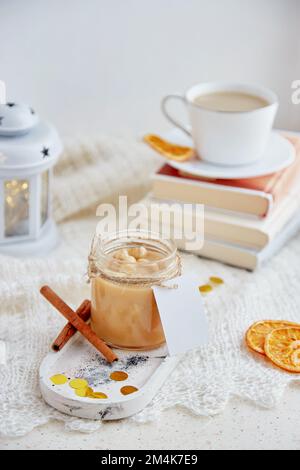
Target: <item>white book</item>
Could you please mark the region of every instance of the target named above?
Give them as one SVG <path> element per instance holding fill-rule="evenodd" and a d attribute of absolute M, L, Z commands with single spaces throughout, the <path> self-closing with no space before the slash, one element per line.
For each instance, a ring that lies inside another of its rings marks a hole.
<path fill-rule="evenodd" d="M 269 222 L 271 225 L 273 236 L 268 235 L 268 239 L 262 248 L 251 248 L 243 246 L 239 243 L 231 243 L 223 238 L 224 231 L 220 231 L 217 237 L 210 238 L 205 232 L 203 248 L 191 252 L 200 256 L 218 261 L 237 267 L 253 271 L 274 255 L 294 236 L 300 231 L 300 201 L 290 212 L 290 216 L 281 227 L 282 221 L 282 217 L 280 224 L 273 215 L 273 222 Z M 183 239 L 179 240 L 175 240 L 178 248 L 184 251 L 187 240 Z M 148 198 L 141 202 L 149 207 L 151 203 L 157 203 L 156 199 Z M 257 224 L 259 221 L 250 219 L 252 223 Z M 149 220 L 145 220 L 145 224 L 149 224 Z M 295 195 L 290 199 L 295 200 Z M 171 228 L 170 233 L 172 233 L 172 227 Z"/>
<path fill-rule="evenodd" d="M 265 191 L 223 185 L 215 182 L 193 179 L 183 174 L 179 177 L 166 174 L 163 172 L 164 168 L 154 175 L 152 179 L 153 194 L 157 199 L 174 200 L 189 203 L 196 203 L 201 202 L 211 207 L 215 207 L 221 209 L 229 210 L 243 214 L 248 214 L 260 217 L 264 217 L 268 215 L 274 204 L 274 200 L 273 196 Z"/>
<path fill-rule="evenodd" d="M 259 250 L 264 248 L 276 237 L 289 221 L 298 211 L 300 203 L 299 188 L 297 194 L 294 192 L 287 195 L 280 204 L 273 209 L 268 217 L 264 219 L 260 219 L 252 216 L 243 216 L 227 211 L 222 211 L 206 207 L 204 213 L 204 227 L 205 239 L 214 240 L 221 240 L 229 244 L 238 245 L 244 248 Z M 182 203 L 174 201 L 173 202 L 160 200 L 149 197 L 141 201 L 148 207 L 152 204 L 158 204 L 162 203 L 161 211 L 158 211 L 157 215 L 161 220 L 161 214 L 168 209 L 166 208 L 175 203 L 182 207 Z M 191 217 L 194 221 L 196 227 L 196 215 L 192 209 Z"/>
<path fill-rule="evenodd" d="M 282 249 L 300 230 L 300 209 L 297 215 L 292 218 L 282 231 L 263 249 L 259 251 L 243 248 L 239 246 L 220 241 L 205 239 L 203 248 L 192 253 L 199 256 L 214 260 L 237 267 L 253 271 L 257 269 L 262 264 L 270 259 Z M 180 243 L 178 243 L 178 248 L 181 248 Z"/>

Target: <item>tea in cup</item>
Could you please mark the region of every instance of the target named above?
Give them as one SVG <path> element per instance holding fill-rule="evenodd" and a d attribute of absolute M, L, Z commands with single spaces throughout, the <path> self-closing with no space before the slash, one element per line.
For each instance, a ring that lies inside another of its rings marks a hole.
<path fill-rule="evenodd" d="M 263 157 L 278 108 L 278 98 L 272 91 L 260 86 L 226 82 L 215 82 L 199 84 L 189 89 L 185 95 L 167 95 L 162 102 L 162 110 L 170 122 L 192 137 L 198 154 L 199 158 L 210 163 L 229 166 L 246 165 L 254 163 Z M 172 99 L 179 99 L 183 101 L 188 110 L 190 126 L 185 126 L 176 119 L 172 117 L 167 109 L 167 103 Z"/>

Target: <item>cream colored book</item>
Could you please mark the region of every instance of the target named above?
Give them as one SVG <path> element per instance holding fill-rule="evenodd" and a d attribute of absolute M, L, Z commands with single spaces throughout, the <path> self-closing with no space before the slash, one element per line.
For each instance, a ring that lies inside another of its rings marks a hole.
<path fill-rule="evenodd" d="M 298 211 L 300 203 L 300 195 L 299 192 L 297 194 L 293 193 L 287 195 L 283 201 L 271 211 L 270 215 L 264 219 L 259 219 L 255 217 L 247 216 L 242 217 L 233 213 L 205 208 L 204 215 L 204 227 L 205 239 L 216 240 L 250 249 L 261 250 L 269 244 L 293 217 Z M 174 203 L 181 205 L 182 207 L 182 203 L 159 200 L 155 198 L 148 198 L 143 201 L 146 206 L 150 206 L 152 202 L 156 204 L 162 203 L 161 208 L 156 214 L 161 220 L 163 212 Z M 194 226 L 196 226 L 195 216 L 194 211 L 191 211 L 191 216 L 194 220 Z M 189 205 L 190 209 L 193 206 Z"/>
<path fill-rule="evenodd" d="M 259 217 L 264 217 L 268 215 L 274 204 L 274 195 L 263 190 L 258 190 L 234 186 L 235 182 L 231 180 L 231 185 L 215 181 L 203 180 L 182 174 L 168 165 L 165 165 L 160 171 L 153 176 L 152 180 L 153 196 L 159 199 L 170 200 L 175 200 L 187 203 L 200 203 L 223 210 L 229 210 L 243 214 L 255 215 Z"/>
<path fill-rule="evenodd" d="M 206 234 L 203 246 L 201 249 L 192 251 L 193 254 L 206 258 L 214 260 L 240 268 L 246 269 L 252 271 L 256 269 L 262 264 L 271 258 L 294 236 L 300 231 L 300 202 L 296 210 L 296 211 L 279 232 L 261 249 L 256 249 L 244 247 L 239 244 L 228 243 L 222 239 L 222 233 L 219 234 L 219 239 L 210 239 Z M 177 247 L 182 250 L 185 251 L 186 239 L 175 240 Z M 143 201 L 147 205 L 152 202 L 158 202 L 156 201 L 147 199 Z"/>
<path fill-rule="evenodd" d="M 300 230 L 300 207 L 297 214 L 292 218 L 281 232 L 263 249 L 259 251 L 252 250 L 226 243 L 221 241 L 205 240 L 203 246 L 200 250 L 192 252 L 193 254 L 206 258 L 214 260 L 237 267 L 253 271 L 269 260 L 279 252 Z M 184 249 L 184 241 L 176 243 L 179 249 Z"/>

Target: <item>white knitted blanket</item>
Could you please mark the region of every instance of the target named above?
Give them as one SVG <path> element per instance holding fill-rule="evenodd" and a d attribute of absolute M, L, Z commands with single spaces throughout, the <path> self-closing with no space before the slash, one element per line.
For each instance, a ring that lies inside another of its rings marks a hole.
<path fill-rule="evenodd" d="M 101 138 L 94 145 L 78 143 L 68 148 L 56 170 L 55 197 L 54 205 L 56 218 L 60 223 L 62 242 L 55 252 L 47 258 L 22 260 L 0 257 L 0 339 L 7 345 L 7 364 L 0 366 L 0 436 L 18 436 L 29 432 L 35 427 L 54 419 L 66 421 L 66 428 L 88 432 L 98 429 L 101 423 L 69 417 L 54 410 L 43 402 L 38 387 L 38 371 L 40 362 L 47 353 L 51 342 L 64 322 L 39 296 L 39 286 L 50 283 L 69 303 L 78 304 L 90 294 L 84 280 L 90 243 L 96 224 L 96 218 L 82 212 L 89 209 L 93 212 L 99 201 L 113 200 L 117 194 L 130 194 L 133 200 L 143 196 L 148 187 L 150 173 L 157 167 L 158 161 L 148 149 L 132 140 Z M 213 415 L 222 411 L 231 396 L 236 395 L 249 399 L 261 406 L 272 407 L 278 403 L 286 385 L 297 377 L 275 368 L 262 358 L 253 355 L 244 347 L 243 337 L 248 326 L 254 321 L 265 318 L 284 319 L 300 322 L 300 300 L 299 291 L 300 269 L 300 236 L 288 245 L 275 259 L 255 273 L 249 273 L 191 256 L 184 256 L 184 269 L 194 270 L 199 276 L 199 284 L 206 281 L 211 274 L 221 276 L 227 283 L 205 299 L 211 334 L 209 346 L 187 355 L 150 405 L 131 420 L 144 421 L 156 419 L 164 409 L 180 405 L 199 415 Z"/>

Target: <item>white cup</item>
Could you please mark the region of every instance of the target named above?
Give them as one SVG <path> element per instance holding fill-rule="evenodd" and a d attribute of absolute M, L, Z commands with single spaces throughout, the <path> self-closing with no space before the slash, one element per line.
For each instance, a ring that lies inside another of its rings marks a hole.
<path fill-rule="evenodd" d="M 214 82 L 199 84 L 189 89 L 184 96 L 176 94 L 166 96 L 162 101 L 162 108 L 163 112 L 170 122 L 192 137 L 198 154 L 202 160 L 215 164 L 231 166 L 251 164 L 259 160 L 264 154 L 278 108 L 278 98 L 272 91 L 260 86 L 229 82 Z M 195 103 L 194 100 L 201 95 L 219 92 L 234 92 L 232 91 L 253 95 L 261 98 L 269 103 L 268 105 L 251 111 L 233 112 L 216 111 L 205 109 Z M 167 102 L 172 99 L 180 99 L 186 105 L 189 116 L 190 126 L 185 126 L 171 116 L 167 108 Z"/>

